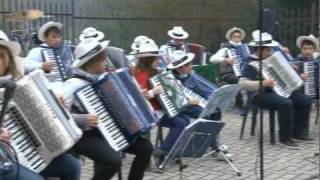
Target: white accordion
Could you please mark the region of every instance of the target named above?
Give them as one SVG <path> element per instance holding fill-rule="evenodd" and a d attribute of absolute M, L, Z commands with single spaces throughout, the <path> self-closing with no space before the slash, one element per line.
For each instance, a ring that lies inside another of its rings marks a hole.
<path fill-rule="evenodd" d="M 46 83 L 44 83 L 42 75 L 39 71 L 35 71 L 26 76 L 18 81 L 13 100 L 10 104 L 4 118 L 4 127 L 10 131 L 12 135 L 11 144 L 17 153 L 19 161 L 19 163 L 33 171 L 39 172 L 45 168 L 49 164 L 51 160 L 69 149 L 79 140 L 82 135 L 82 131 L 77 126 L 71 116 L 71 114 L 66 111 L 55 96 L 47 87 Z"/>
<path fill-rule="evenodd" d="M 273 55 L 268 58 L 264 60 L 262 60 L 262 73 L 264 78 L 267 79 L 273 79 L 275 82 L 273 89 L 278 95 L 285 97 L 289 97 L 292 93 L 294 91 L 302 87 L 304 82 L 287 61 L 283 55 L 279 52 L 275 52 Z M 259 63 L 258 61 L 257 61 L 250 62 L 250 66 L 251 65 L 257 69 L 259 69 Z"/>

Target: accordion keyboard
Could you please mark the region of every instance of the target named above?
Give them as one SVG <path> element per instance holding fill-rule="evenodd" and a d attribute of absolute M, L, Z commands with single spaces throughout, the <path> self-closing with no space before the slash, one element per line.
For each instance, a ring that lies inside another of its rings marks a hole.
<path fill-rule="evenodd" d="M 83 89 L 77 93 L 78 98 L 81 102 L 85 109 L 87 109 L 88 113 L 95 113 L 99 118 L 99 122 L 98 127 L 101 132 L 111 147 L 117 151 L 119 151 L 123 149 L 128 146 L 128 142 L 127 141 L 107 110 L 104 106 L 99 98 L 96 94 L 94 90 L 91 86 L 88 86 Z"/>

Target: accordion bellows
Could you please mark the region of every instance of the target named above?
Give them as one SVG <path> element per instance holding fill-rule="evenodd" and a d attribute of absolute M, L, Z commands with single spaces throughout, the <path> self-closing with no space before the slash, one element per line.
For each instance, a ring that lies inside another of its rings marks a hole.
<path fill-rule="evenodd" d="M 48 89 L 46 85 L 42 80 L 42 75 L 38 72 L 34 72 L 18 81 L 13 100 L 5 117 L 4 125 L 12 134 L 12 144 L 15 150 L 17 151 L 20 163 L 26 167 L 36 172 L 39 172 L 47 166 L 53 158 L 61 154 L 73 146 L 82 136 L 82 131 L 77 126 L 71 116 L 63 107 L 54 95 Z"/>

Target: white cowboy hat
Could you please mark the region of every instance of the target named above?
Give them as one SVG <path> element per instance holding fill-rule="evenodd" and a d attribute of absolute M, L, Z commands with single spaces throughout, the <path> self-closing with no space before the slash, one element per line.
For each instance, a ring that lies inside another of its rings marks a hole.
<path fill-rule="evenodd" d="M 168 64 L 167 68 L 170 69 L 175 69 L 180 67 L 190 62 L 194 59 L 195 55 L 194 53 L 187 53 L 181 50 L 177 50 L 175 51 L 174 51 L 172 55 L 170 57 L 172 62 L 169 64 Z"/>
<path fill-rule="evenodd" d="M 92 58 L 101 52 L 105 50 L 109 43 L 109 41 L 104 41 L 100 42 L 94 39 L 88 39 L 81 41 L 76 47 L 74 53 L 76 59 L 72 65 L 72 67 L 80 67 L 90 60 Z"/>
<path fill-rule="evenodd" d="M 61 30 L 63 26 L 61 23 L 57 22 L 49 21 L 51 22 L 48 22 L 42 25 L 39 30 L 38 33 L 38 39 L 44 42 L 45 40 L 45 33 L 49 28 L 54 27 L 59 28 L 57 29 Z"/>
<path fill-rule="evenodd" d="M 21 47 L 19 43 L 12 41 L 10 41 L 6 34 L 4 32 L 0 30 L 0 45 L 7 47 L 11 52 L 12 56 L 15 58 L 19 55 L 21 51 Z"/>
<path fill-rule="evenodd" d="M 317 51 L 318 49 L 319 51 L 319 41 L 315 36 L 311 34 L 312 35 L 306 36 L 299 36 L 297 39 L 296 43 L 299 48 L 301 48 L 303 41 L 309 41 L 313 43 Z"/>
<path fill-rule="evenodd" d="M 147 57 L 156 57 L 161 56 L 159 49 L 159 47 L 154 43 L 142 43 L 137 51 L 136 57 L 138 58 Z"/>
<path fill-rule="evenodd" d="M 234 27 L 232 28 L 227 31 L 225 36 L 227 40 L 230 40 L 231 39 L 231 35 L 235 32 L 239 32 L 241 36 L 241 39 L 244 39 L 246 35 L 245 31 L 243 29 L 236 27 Z"/>
<path fill-rule="evenodd" d="M 79 37 L 80 41 L 82 41 L 89 38 L 93 38 L 99 41 L 101 41 L 104 37 L 105 36 L 103 32 L 99 31 L 92 27 L 88 27 L 86 28 L 82 31 L 82 32 Z"/>
<path fill-rule="evenodd" d="M 186 39 L 190 36 L 189 35 L 186 31 L 184 31 L 183 27 L 179 26 L 174 26 L 173 29 L 168 31 L 168 34 L 171 38 L 176 39 Z"/>
<path fill-rule="evenodd" d="M 140 35 L 142 36 L 137 36 L 134 40 L 131 46 L 131 49 L 134 51 L 138 51 L 141 44 L 146 43 L 154 43 L 155 45 L 155 42 L 151 39 L 146 36 Z"/>
<path fill-rule="evenodd" d="M 274 47 L 279 46 L 279 43 L 273 40 L 272 35 L 269 34 L 265 32 L 264 31 L 261 35 L 261 46 L 264 47 Z M 257 30 L 252 33 L 253 39 L 248 45 L 251 46 L 255 47 L 259 47 L 260 45 L 260 32 L 261 31 Z"/>

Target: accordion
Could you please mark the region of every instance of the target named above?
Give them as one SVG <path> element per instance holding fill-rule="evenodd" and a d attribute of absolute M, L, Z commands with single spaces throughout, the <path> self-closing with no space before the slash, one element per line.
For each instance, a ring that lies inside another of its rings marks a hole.
<path fill-rule="evenodd" d="M 73 47 L 69 46 L 63 46 L 62 48 L 56 49 L 45 47 L 41 52 L 43 59 L 46 62 L 52 62 L 53 64 L 53 68 L 52 72 L 46 74 L 47 79 L 51 82 L 64 82 L 71 74 L 72 73 L 70 68 L 74 60 L 73 51 Z"/>
<path fill-rule="evenodd" d="M 174 76 L 171 71 L 165 71 L 160 74 L 154 76 L 149 79 L 150 85 L 153 87 L 158 86 L 162 86 L 164 90 L 163 92 L 156 96 L 165 112 L 170 118 L 175 116 L 185 109 L 186 106 L 189 105 L 189 102 L 183 91 L 183 86 Z"/>
<path fill-rule="evenodd" d="M 313 98 L 319 98 L 319 85 L 320 87 L 319 78 L 320 75 L 319 70 L 319 65 L 318 63 L 314 61 L 309 61 L 311 62 L 304 62 L 303 65 L 303 70 L 304 74 L 308 74 L 308 78 L 307 79 L 304 83 L 304 92 L 307 96 L 308 95 Z"/>
<path fill-rule="evenodd" d="M 228 57 L 233 59 L 235 60 L 233 66 L 233 70 L 236 76 L 241 76 L 241 65 L 243 61 L 243 59 L 248 58 L 250 55 L 250 51 L 247 44 L 243 44 L 239 46 L 233 46 L 227 50 Z"/>
<path fill-rule="evenodd" d="M 4 117 L 3 125 L 11 132 L 12 136 L 11 144 L 17 153 L 19 161 L 19 163 L 33 171 L 39 172 L 45 168 L 49 164 L 52 159 L 61 154 L 73 146 L 82 136 L 82 131 L 77 126 L 69 113 L 64 108 L 53 94 L 47 87 L 43 80 L 44 78 L 38 71 L 34 71 L 17 82 L 17 87 L 14 94 L 13 101 L 9 106 Z"/>
<path fill-rule="evenodd" d="M 183 86 L 184 84 L 183 90 L 184 94 L 190 99 L 197 99 L 199 102 L 199 106 L 205 108 L 209 98 L 212 93 L 218 88 L 217 85 L 214 84 L 210 82 L 204 78 L 194 72 L 193 72 L 184 80 L 183 81 Z"/>
<path fill-rule="evenodd" d="M 143 96 L 139 87 L 126 69 L 121 69 L 110 73 L 96 83 L 83 87 L 75 93 L 77 99 L 85 110 L 89 113 L 96 113 L 100 120 L 98 128 L 105 139 L 114 150 L 120 151 L 126 148 L 129 144 L 131 142 L 141 135 L 149 131 L 156 124 L 156 118 L 150 106 Z"/>
<path fill-rule="evenodd" d="M 275 52 L 273 55 L 268 58 L 264 60 L 262 60 L 262 73 L 265 79 L 273 79 L 275 82 L 273 89 L 278 95 L 285 97 L 289 97 L 292 93 L 294 91 L 298 89 L 303 86 L 303 81 L 287 61 L 283 55 L 279 52 Z M 259 63 L 258 61 L 257 61 L 250 62 L 250 66 L 251 65 L 257 69 L 259 68 Z"/>

